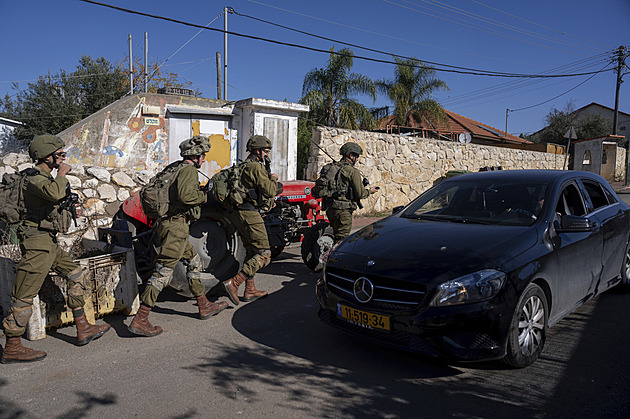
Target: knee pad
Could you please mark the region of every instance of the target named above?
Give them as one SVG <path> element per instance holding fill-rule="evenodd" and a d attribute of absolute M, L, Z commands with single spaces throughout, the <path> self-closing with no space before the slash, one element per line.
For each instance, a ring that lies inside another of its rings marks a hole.
<path fill-rule="evenodd" d="M 151 285 L 161 292 L 169 283 L 171 279 L 173 273 L 173 269 L 162 265 L 158 263 L 155 265 L 155 269 L 152 275 L 148 280 L 147 285 Z"/>
<path fill-rule="evenodd" d="M 33 299 L 12 299 L 8 315 L 4 321 L 5 329 L 9 331 L 23 331 L 27 324 L 32 314 L 32 305 Z"/>
<path fill-rule="evenodd" d="M 201 259 L 199 255 L 195 255 L 192 259 L 189 260 L 183 259 L 182 262 L 186 268 L 187 272 L 201 272 L 203 267 L 202 266 Z"/>
<path fill-rule="evenodd" d="M 64 276 L 67 282 L 68 286 L 68 295 L 73 296 L 82 296 L 84 292 L 87 288 L 87 277 L 86 270 L 79 267 L 72 271 L 68 274 Z"/>
<path fill-rule="evenodd" d="M 270 250 L 266 250 L 264 251 L 259 253 L 254 256 L 254 258 L 257 262 L 259 264 L 260 268 L 262 268 L 270 264 L 271 260 L 271 252 Z"/>

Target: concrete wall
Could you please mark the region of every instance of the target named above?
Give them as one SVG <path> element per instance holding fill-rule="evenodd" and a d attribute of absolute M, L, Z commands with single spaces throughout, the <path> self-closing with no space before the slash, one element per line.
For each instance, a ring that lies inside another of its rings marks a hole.
<path fill-rule="evenodd" d="M 601 175 L 610 182 L 619 182 L 625 180 L 625 171 L 626 151 L 623 147 L 618 147 L 616 141 L 610 141 L 610 137 L 606 136 L 585 141 L 579 141 L 574 144 L 574 161 L 573 168 L 576 170 L 584 170 Z M 606 152 L 606 163 L 604 163 L 602 158 L 604 149 Z M 587 158 L 590 153 L 590 159 Z"/>
<path fill-rule="evenodd" d="M 380 186 L 380 191 L 363 201 L 364 209 L 358 210 L 355 214 L 389 213 L 393 207 L 406 204 L 430 187 L 450 170 L 464 170 L 477 171 L 483 167 L 501 166 L 505 169 L 562 169 L 564 155 L 461 143 L 396 135 L 347 130 L 324 127 L 315 127 L 313 133 L 309 160 L 306 172 L 307 179 L 315 180 L 322 166 L 330 162 L 331 158 L 325 155 L 319 146 L 337 161 L 340 157 L 338 150 L 346 141 L 358 142 L 365 152 L 359 160 L 357 167 L 373 186 Z"/>

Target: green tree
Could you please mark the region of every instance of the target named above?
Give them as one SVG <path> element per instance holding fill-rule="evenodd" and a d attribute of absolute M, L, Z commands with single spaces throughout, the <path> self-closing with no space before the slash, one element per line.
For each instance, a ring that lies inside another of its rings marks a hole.
<path fill-rule="evenodd" d="M 431 97 L 437 90 L 444 89 L 448 90 L 446 83 L 436 77 L 437 73 L 433 67 L 425 66 L 418 58 L 404 59 L 394 56 L 396 63 L 394 80 L 381 79 L 376 82 L 377 89 L 388 96 L 395 108 L 394 114 L 397 125 L 411 125 L 411 117 L 418 123 L 424 119 L 436 126 L 447 119 L 443 108 Z"/>
<path fill-rule="evenodd" d="M 0 116 L 21 122 L 26 125 L 16 128 L 15 135 L 18 140 L 17 148 L 23 148 L 33 136 L 43 133 L 57 134 L 84 118 L 96 112 L 126 95 L 129 91 L 129 77 L 123 63 L 112 63 L 102 57 L 96 59 L 83 55 L 74 71 L 70 73 L 62 69 L 56 74 L 49 74 L 42 76 L 22 90 L 14 83 L 13 88 L 17 93 L 12 96 L 6 95 L 4 99 L 0 99 Z M 177 74 L 164 72 L 156 62 L 149 67 L 149 75 L 153 76 L 149 82 L 148 91 L 156 92 L 158 87 L 168 86 L 186 88 L 190 86 L 191 82 L 180 82 Z M 140 64 L 136 64 L 134 72 L 135 90 L 139 90 L 144 69 Z"/>
<path fill-rule="evenodd" d="M 567 145 L 567 140 L 564 136 L 569 130 L 572 125 L 579 140 L 599 137 L 607 135 L 612 132 L 612 122 L 601 115 L 593 114 L 580 118 L 575 112 L 573 101 L 569 101 L 562 110 L 553 107 L 545 117 L 546 127 L 529 137 L 534 141 Z"/>
<path fill-rule="evenodd" d="M 370 112 L 367 108 L 351 96 L 356 95 L 366 95 L 376 101 L 376 90 L 374 82 L 366 76 L 351 72 L 354 54 L 350 49 L 345 48 L 336 53 L 332 47 L 326 68 L 315 68 L 308 72 L 304 79 L 301 103 L 309 106 L 308 119 L 314 124 L 319 124 L 333 127 L 355 129 L 373 129 L 374 121 Z"/>
<path fill-rule="evenodd" d="M 17 128 L 15 134 L 19 141 L 25 144 L 35 135 L 43 133 L 57 134 L 82 119 L 120 98 L 125 94 L 124 84 L 125 74 L 117 67 L 102 57 L 95 60 L 88 56 L 82 56 L 76 70 L 70 73 L 62 69 L 58 74 L 41 76 L 33 83 L 28 83 L 27 89 L 21 90 L 16 83 L 13 87 L 17 92 L 14 97 L 6 95 L 4 99 L 0 99 L 0 115 L 19 121 L 26 125 Z"/>

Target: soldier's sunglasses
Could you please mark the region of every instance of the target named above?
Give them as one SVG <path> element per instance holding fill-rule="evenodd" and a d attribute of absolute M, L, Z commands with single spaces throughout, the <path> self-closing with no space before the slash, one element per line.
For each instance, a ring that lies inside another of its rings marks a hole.
<path fill-rule="evenodd" d="M 57 153 L 53 153 L 54 156 L 58 158 L 65 158 L 66 156 L 66 152 L 59 152 Z"/>

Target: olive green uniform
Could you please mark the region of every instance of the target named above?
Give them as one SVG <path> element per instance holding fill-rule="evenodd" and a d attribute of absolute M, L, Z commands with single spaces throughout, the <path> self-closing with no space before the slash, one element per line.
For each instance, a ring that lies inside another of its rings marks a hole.
<path fill-rule="evenodd" d="M 156 232 L 161 244 L 160 252 L 155 261 L 155 269 L 141 297 L 141 303 L 149 307 L 154 307 L 159 294 L 170 281 L 176 264 L 181 260 L 186 267 L 189 287 L 195 297 L 203 295 L 206 289 L 200 279 L 202 267 L 200 258 L 189 241 L 189 222 L 200 218 L 200 204 L 206 200 L 206 193 L 200 189 L 197 170 L 193 165 L 180 160 L 171 165 L 180 165 L 181 167 L 169 191 L 170 201 L 169 211 L 165 217 L 157 221 Z"/>
<path fill-rule="evenodd" d="M 32 303 L 48 274 L 52 269 L 67 281 L 68 306 L 72 309 L 81 308 L 84 304 L 83 293 L 85 289 L 84 276 L 81 269 L 57 243 L 56 236 L 58 232 L 66 232 L 71 219 L 70 211 L 63 210 L 59 211 L 59 201 L 66 196 L 68 184 L 67 177 L 58 175 L 55 179 L 39 165 L 35 167 L 39 173 L 27 177 L 24 188 L 24 201 L 28 212 L 25 220 L 19 225 L 17 233 L 19 239 L 22 257 L 19 263 L 12 291 L 11 305 L 8 316 L 2 321 L 6 337 L 18 337 L 23 335 L 32 312 Z"/>
<path fill-rule="evenodd" d="M 235 226 L 242 240 L 246 251 L 246 255 L 242 269 L 243 273 L 249 277 L 253 277 L 257 271 L 270 263 L 271 259 L 270 247 L 267 232 L 259 210 L 269 210 L 273 205 L 277 189 L 277 180 L 270 178 L 263 163 L 259 162 L 251 153 L 245 161 L 241 173 L 240 182 L 244 189 L 255 191 L 244 198 L 244 204 L 234 208 L 225 214 Z M 256 196 L 255 200 L 251 195 Z"/>
<path fill-rule="evenodd" d="M 327 216 L 333 229 L 335 242 L 345 239 L 350 234 L 352 226 L 352 214 L 357 208 L 358 200 L 368 198 L 371 192 L 363 186 L 363 177 L 359 170 L 354 167 L 351 163 L 344 159 L 339 162 L 341 165 L 338 176 L 342 183 L 348 188 L 345 194 L 342 193 L 338 198 L 333 199 L 329 207 L 326 211 Z"/>

